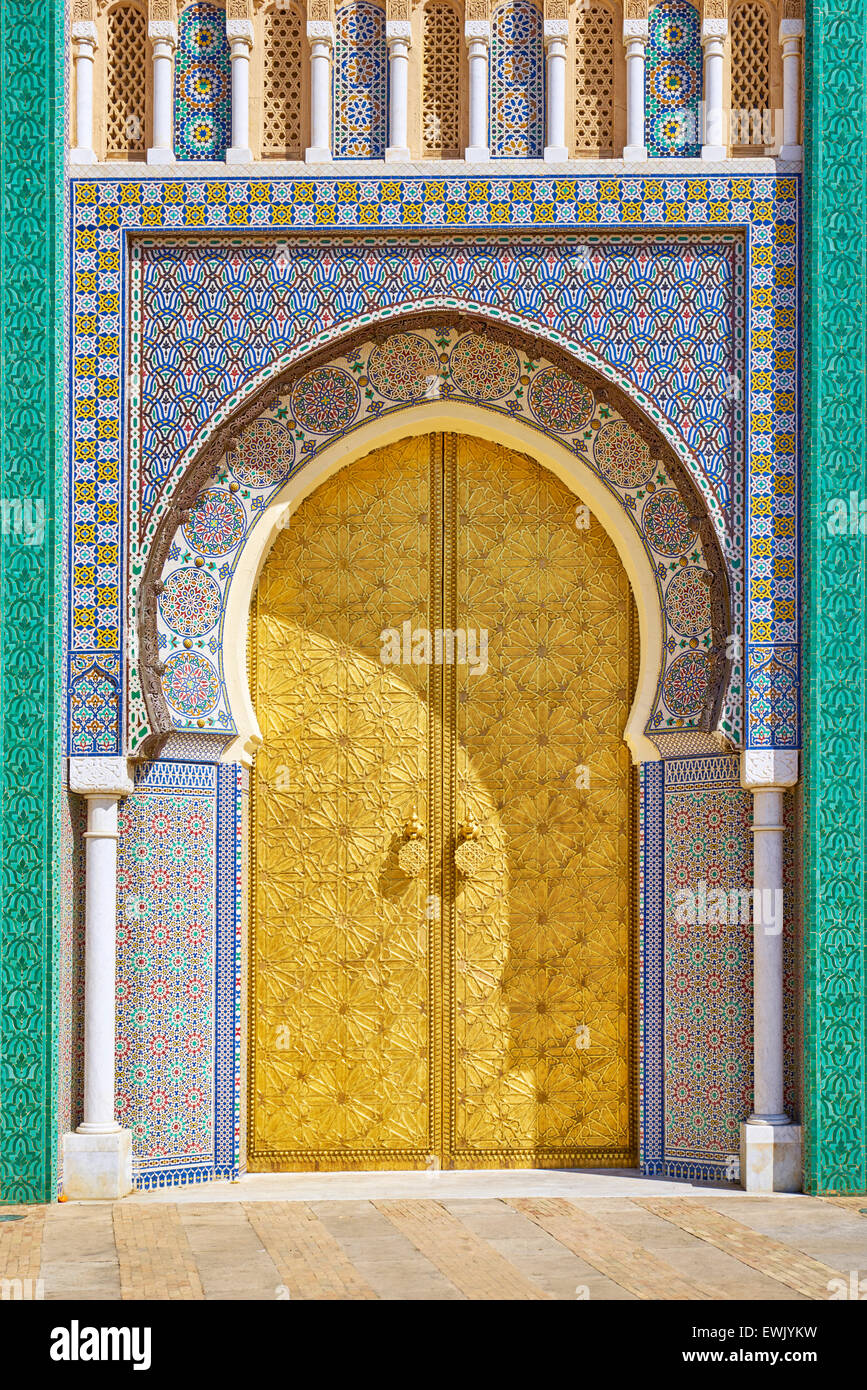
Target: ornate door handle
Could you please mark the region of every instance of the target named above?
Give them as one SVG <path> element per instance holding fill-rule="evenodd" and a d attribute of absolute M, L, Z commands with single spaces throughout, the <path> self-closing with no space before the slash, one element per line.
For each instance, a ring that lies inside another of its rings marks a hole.
<path fill-rule="evenodd" d="M 482 839 L 482 832 L 477 823 L 470 817 L 459 825 L 454 857 L 455 866 L 464 877 L 473 877 L 485 864 L 487 857 Z"/>
<path fill-rule="evenodd" d="M 411 878 L 418 877 L 427 864 L 427 851 L 424 828 L 414 807 L 410 820 L 404 828 L 402 842 L 398 851 L 398 863 L 404 874 Z"/>

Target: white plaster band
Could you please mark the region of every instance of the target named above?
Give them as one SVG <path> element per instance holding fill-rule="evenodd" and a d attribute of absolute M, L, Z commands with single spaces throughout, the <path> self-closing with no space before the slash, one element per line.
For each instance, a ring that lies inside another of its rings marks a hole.
<path fill-rule="evenodd" d="M 234 19 L 226 21 L 226 35 L 229 42 L 238 40 L 243 41 L 252 46 L 254 39 L 254 34 L 252 22 L 246 19 Z"/>
<path fill-rule="evenodd" d="M 306 27 L 306 34 L 308 41 L 324 42 L 333 45 L 335 37 L 335 27 L 332 21 L 316 20 L 318 21 L 308 21 Z"/>
<path fill-rule="evenodd" d="M 98 34 L 96 24 L 92 21 L 83 21 L 79 20 L 73 22 L 71 32 L 72 40 L 89 43 L 96 47 L 98 44 Z"/>

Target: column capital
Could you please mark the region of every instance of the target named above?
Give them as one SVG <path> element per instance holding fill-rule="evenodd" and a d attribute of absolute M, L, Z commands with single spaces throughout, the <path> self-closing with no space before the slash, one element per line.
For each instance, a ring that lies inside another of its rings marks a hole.
<path fill-rule="evenodd" d="M 130 776 L 126 757 L 69 757 L 69 786 L 71 791 L 86 796 L 118 798 L 128 795 L 133 791 L 133 782 Z"/>
<path fill-rule="evenodd" d="M 728 33 L 728 22 L 726 18 L 707 17 L 702 20 L 700 41 L 702 45 L 715 41 L 724 41 Z"/>
<path fill-rule="evenodd" d="M 178 27 L 176 21 L 169 19 L 149 20 L 147 34 L 152 44 L 161 43 L 166 43 L 175 49 L 178 44 Z"/>
<path fill-rule="evenodd" d="M 412 34 L 411 23 L 409 19 L 395 18 L 386 18 L 386 43 L 389 48 L 392 44 L 399 43 L 408 47 L 411 46 Z"/>
<path fill-rule="evenodd" d="M 98 44 L 98 35 L 96 23 L 89 19 L 77 19 L 72 22 L 71 35 L 73 41 L 80 44 L 84 43 L 96 48 Z"/>
<path fill-rule="evenodd" d="M 747 749 L 741 754 L 741 783 L 744 789 L 756 791 L 767 790 L 782 790 L 795 785 L 798 781 L 799 769 L 799 754 L 797 750 Z"/>
<path fill-rule="evenodd" d="M 245 43 L 248 47 L 252 47 L 254 40 L 254 34 L 252 21 L 245 18 L 226 18 L 226 37 L 230 45 L 237 43 Z"/>
<path fill-rule="evenodd" d="M 308 19 L 306 25 L 306 37 L 310 43 L 323 43 L 333 48 L 335 38 L 335 25 L 330 19 L 320 19 L 314 20 Z"/>
<path fill-rule="evenodd" d="M 568 41 L 569 29 L 568 20 L 560 18 L 545 18 L 543 22 L 543 42 L 546 47 L 553 42 L 564 42 Z"/>
<path fill-rule="evenodd" d="M 489 46 L 491 37 L 491 25 L 489 19 L 466 19 L 464 26 L 464 36 L 467 44 L 481 42 Z"/>
<path fill-rule="evenodd" d="M 639 42 L 646 47 L 649 37 L 649 23 L 647 18 L 625 18 L 623 22 L 623 43 L 627 44 Z"/>
<path fill-rule="evenodd" d="M 782 43 L 788 40 L 800 40 L 804 35 L 804 23 L 802 19 L 792 18 L 786 18 L 781 21 L 779 27 L 779 41 Z"/>

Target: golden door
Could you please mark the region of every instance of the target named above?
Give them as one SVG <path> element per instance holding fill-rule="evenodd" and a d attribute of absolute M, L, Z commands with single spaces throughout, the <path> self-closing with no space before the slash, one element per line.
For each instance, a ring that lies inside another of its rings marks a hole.
<path fill-rule="evenodd" d="M 403 440 L 342 469 L 301 504 L 276 543 L 260 578 L 251 625 L 251 679 L 263 739 L 253 778 L 249 1165 L 252 1170 L 627 1165 L 635 1162 L 631 769 L 622 736 L 634 685 L 635 623 L 628 581 L 611 540 L 595 518 L 585 529 L 572 492 L 531 459 L 472 437 L 433 435 Z M 406 832 L 416 812 L 416 841 Z"/>

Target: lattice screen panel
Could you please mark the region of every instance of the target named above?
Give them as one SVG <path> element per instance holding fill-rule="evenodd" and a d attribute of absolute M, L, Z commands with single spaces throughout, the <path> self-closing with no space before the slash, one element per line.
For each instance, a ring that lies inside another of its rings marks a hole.
<path fill-rule="evenodd" d="M 731 22 L 731 36 L 732 146 L 762 146 L 772 144 L 774 139 L 770 94 L 770 17 L 765 5 L 751 1 L 735 8 Z"/>
<path fill-rule="evenodd" d="M 427 6 L 424 23 L 423 78 L 422 106 L 424 155 L 444 158 L 457 158 L 459 154 L 459 75 L 461 63 L 460 22 L 456 11 L 447 3 L 432 3 Z"/>
<path fill-rule="evenodd" d="M 144 158 L 146 143 L 146 100 L 148 61 L 147 22 L 145 14 L 132 5 L 119 5 L 109 13 L 107 23 L 107 74 L 106 153 L 109 158 Z"/>
<path fill-rule="evenodd" d="M 615 29 L 614 14 L 603 5 L 591 4 L 587 10 L 577 8 L 575 16 L 575 152 L 577 157 L 612 156 L 614 141 Z"/>
<path fill-rule="evenodd" d="M 298 159 L 302 158 L 302 127 L 303 18 L 300 9 L 293 6 L 270 12 L 265 16 L 264 39 L 264 74 L 262 154 L 264 158 Z"/>

